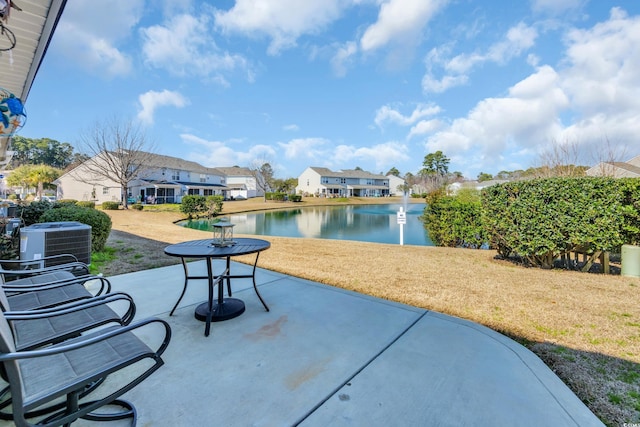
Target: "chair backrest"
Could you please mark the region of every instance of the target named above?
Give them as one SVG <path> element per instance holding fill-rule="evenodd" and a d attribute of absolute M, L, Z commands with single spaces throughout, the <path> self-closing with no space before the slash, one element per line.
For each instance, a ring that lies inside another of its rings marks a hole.
<path fill-rule="evenodd" d="M 8 377 L 11 388 L 12 398 L 14 402 L 21 401 L 24 391 L 22 383 L 22 379 L 18 365 L 18 361 L 13 360 L 3 362 L 2 368 Z M 15 342 L 12 330 L 4 315 L 4 313 L 0 311 L 0 354 L 12 353 L 16 352 Z"/>
<path fill-rule="evenodd" d="M 8 311 L 10 310 L 10 306 L 3 287 L 4 281 L 0 280 L 0 310 L 3 312 Z"/>

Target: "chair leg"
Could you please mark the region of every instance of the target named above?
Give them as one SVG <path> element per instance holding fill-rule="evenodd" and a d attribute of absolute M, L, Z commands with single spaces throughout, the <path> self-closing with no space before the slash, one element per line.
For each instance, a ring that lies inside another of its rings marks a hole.
<path fill-rule="evenodd" d="M 81 418 L 92 421 L 110 421 L 124 419 L 128 418 L 132 418 L 132 426 L 135 426 L 137 422 L 137 412 L 134 406 L 130 401 L 118 399 L 113 401 L 108 405 L 118 406 L 124 408 L 124 410 L 119 412 L 113 413 L 89 413 Z"/>

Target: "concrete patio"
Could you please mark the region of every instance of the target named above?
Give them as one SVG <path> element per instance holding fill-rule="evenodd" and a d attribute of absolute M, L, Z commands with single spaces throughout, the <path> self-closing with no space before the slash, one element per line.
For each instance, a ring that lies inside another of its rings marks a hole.
<path fill-rule="evenodd" d="M 133 296 L 138 308 L 137 319 L 154 316 L 167 320 L 172 326 L 172 341 L 164 357 L 166 365 L 125 396 L 137 406 L 139 426 L 387 426 L 391 425 L 456 426 L 599 426 L 603 425 L 541 360 L 520 344 L 478 324 L 417 308 L 395 303 L 260 269 L 256 276 L 260 291 L 272 311 L 266 312 L 254 292 L 249 279 L 237 279 L 233 283 L 234 296 L 246 302 L 246 312 L 235 319 L 213 323 L 210 337 L 204 337 L 204 323 L 194 319 L 194 307 L 206 299 L 206 281 L 192 281 L 179 308 L 172 317 L 167 315 L 180 294 L 183 280 L 182 267 L 177 265 L 112 277 L 114 290 L 126 292 Z M 241 274 L 250 269 L 245 264 L 232 263 L 232 272 Z M 199 261 L 190 265 L 204 273 L 204 262 Z M 73 425 L 94 425 L 84 420 Z M 128 425 L 119 421 L 103 425 Z"/>

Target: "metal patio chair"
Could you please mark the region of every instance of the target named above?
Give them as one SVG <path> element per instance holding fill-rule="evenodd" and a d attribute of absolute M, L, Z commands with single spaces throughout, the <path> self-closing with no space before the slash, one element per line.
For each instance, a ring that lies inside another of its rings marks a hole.
<path fill-rule="evenodd" d="M 0 274 L 4 275 L 5 281 L 9 281 L 30 276 L 59 271 L 67 271 L 77 275 L 85 275 L 89 274 L 89 267 L 86 263 L 80 262 L 73 254 L 62 254 L 47 256 L 33 260 L 18 260 L 16 259 L 0 260 Z"/>
<path fill-rule="evenodd" d="M 163 320 L 151 318 L 125 326 L 108 327 L 58 344 L 31 351 L 18 351 L 11 328 L 4 315 L 0 314 L 0 362 L 4 363 L 12 398 L 13 419 L 17 427 L 39 425 L 49 427 L 69 424 L 79 418 L 98 421 L 132 418 L 132 425 L 136 424 L 136 411 L 131 403 L 117 399 L 122 395 L 136 386 L 164 364 L 161 356 L 168 346 L 171 336 L 170 326 Z M 146 367 L 144 371 L 113 391 L 109 389 L 106 396 L 90 400 L 94 392 L 83 397 L 86 389 L 98 383 L 97 391 L 116 381 L 109 381 L 109 375 L 135 364 Z M 162 341 L 154 351 L 133 332 L 143 328 L 149 328 L 159 325 L 161 333 L 153 334 Z M 54 404 L 62 398 L 66 401 L 63 408 L 36 421 L 29 421 L 30 414 L 37 413 L 39 408 Z M 105 405 L 120 405 L 124 410 L 118 413 L 93 413 Z M 152 361 L 150 366 L 144 360 Z"/>
<path fill-rule="evenodd" d="M 0 285 L 7 296 L 11 310 L 16 311 L 29 310 L 37 308 L 45 308 L 78 300 L 91 298 L 111 292 L 111 284 L 109 280 L 101 276 L 90 275 L 77 277 L 70 273 L 65 271 L 39 275 L 16 280 L 5 284 L 0 277 Z"/>
<path fill-rule="evenodd" d="M 14 339 L 14 345 L 18 351 L 25 350 L 31 350 L 80 336 L 84 332 L 109 324 L 127 325 L 132 321 L 135 314 L 135 304 L 129 295 L 122 293 L 107 294 L 75 301 L 46 308 L 17 311 L 13 304 L 15 298 L 24 298 L 19 302 L 22 307 L 28 302 L 32 303 L 41 299 L 23 299 L 37 293 L 45 293 L 71 287 L 67 286 L 35 292 L 25 292 L 8 298 L 0 287 L 0 307 L 10 326 Z M 12 415 L 4 410 L 12 403 L 12 398 L 8 392 L 10 387 L 6 387 L 0 391 L 0 419 L 11 419 Z M 113 303 L 120 305 L 120 311 L 124 311 L 123 315 L 119 314 L 108 305 Z M 0 376 L 6 380 L 7 376 L 4 368 L 0 366 Z M 39 412 L 45 412 L 53 408 L 45 408 Z M 84 392 L 88 393 L 93 390 L 89 388 Z M 83 288 L 81 284 L 75 284 Z M 60 297 L 60 293 L 55 296 Z"/>
<path fill-rule="evenodd" d="M 135 315 L 136 309 L 134 301 L 128 294 L 121 292 L 107 294 L 58 305 L 52 307 L 18 311 L 13 309 L 10 299 L 5 296 L 4 291 L 0 289 L 0 304 L 5 318 L 10 324 L 17 350 L 28 350 L 74 338 L 84 332 L 95 328 L 113 323 L 124 325 L 130 324 Z M 116 308 L 124 314 L 120 314 L 108 304 L 119 306 Z"/>

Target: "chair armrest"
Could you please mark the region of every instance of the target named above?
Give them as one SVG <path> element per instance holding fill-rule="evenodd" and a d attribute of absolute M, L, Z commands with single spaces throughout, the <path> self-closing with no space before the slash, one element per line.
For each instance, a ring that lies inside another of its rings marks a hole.
<path fill-rule="evenodd" d="M 21 311 L 7 311 L 3 313 L 5 317 L 8 321 L 21 320 L 27 320 L 60 316 L 93 307 L 123 300 L 128 303 L 128 307 L 124 315 L 120 316 L 124 325 L 128 324 L 133 320 L 136 310 L 135 302 L 131 296 L 123 292 L 116 292 L 87 299 L 79 300 L 64 304 L 52 307 L 29 310 Z"/>
<path fill-rule="evenodd" d="M 81 271 L 85 274 L 89 274 L 89 266 L 86 264 L 78 261 L 70 263 L 56 265 L 47 267 L 27 269 L 9 270 L 0 268 L 0 274 L 4 275 L 7 282 L 22 277 L 27 277 L 61 270 L 70 272 L 77 271 Z"/>
<path fill-rule="evenodd" d="M 112 292 L 111 291 L 111 282 L 106 278 L 101 276 L 91 275 L 85 275 L 83 276 L 78 276 L 75 278 L 37 284 L 24 284 L 14 285 L 12 281 L 1 285 L 4 290 L 8 295 L 12 295 L 27 292 L 32 292 L 66 286 L 72 284 L 80 284 L 84 285 L 87 282 L 96 280 L 100 281 L 100 289 L 93 296 L 98 296 Z"/>
<path fill-rule="evenodd" d="M 11 259 L 4 260 L 0 259 L 0 264 L 10 264 L 27 265 L 37 263 L 41 263 L 42 261 L 57 260 L 61 261 L 65 263 L 70 263 L 79 262 L 78 258 L 72 254 L 59 254 L 57 255 L 51 255 L 42 257 L 38 259 L 31 260 Z"/>
<path fill-rule="evenodd" d="M 0 362 L 38 357 L 48 356 L 62 353 L 88 346 L 122 334 L 124 334 L 154 323 L 159 323 L 164 327 L 165 331 L 164 338 L 155 353 L 156 357 L 162 355 L 166 349 L 171 339 L 171 329 L 169 325 L 166 321 L 156 318 L 148 318 L 126 326 L 116 326 L 111 328 L 107 328 L 88 335 L 83 335 L 76 339 L 51 346 L 41 349 L 8 353 L 0 353 Z"/>

